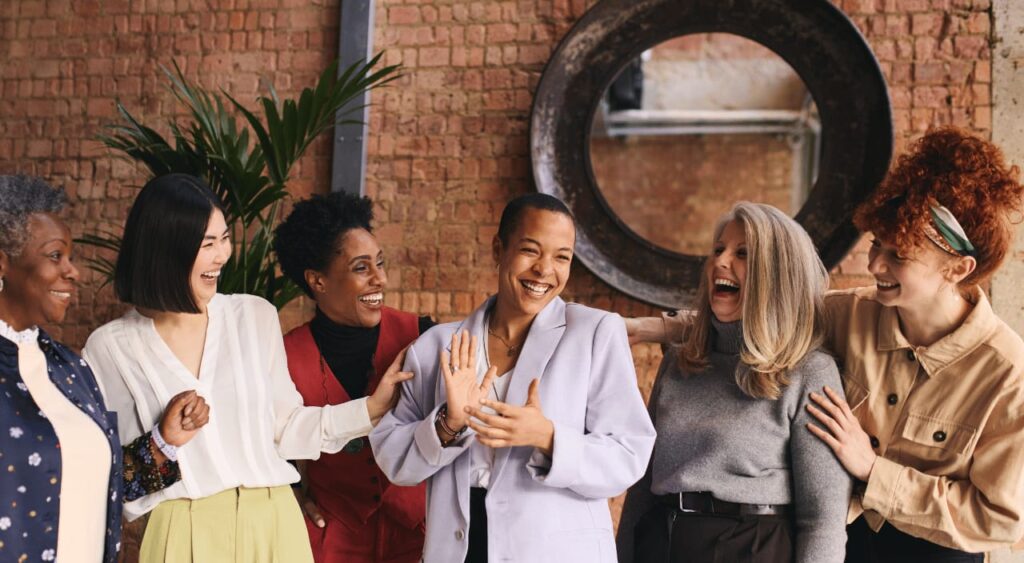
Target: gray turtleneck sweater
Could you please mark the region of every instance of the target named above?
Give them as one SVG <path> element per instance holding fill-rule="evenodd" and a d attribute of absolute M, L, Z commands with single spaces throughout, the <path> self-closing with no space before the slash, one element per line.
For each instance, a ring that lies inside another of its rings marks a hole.
<path fill-rule="evenodd" d="M 620 563 L 633 562 L 633 530 L 638 519 L 654 506 L 657 495 L 682 492 L 708 491 L 721 500 L 753 504 L 792 504 L 795 515 L 795 561 L 802 563 L 843 562 L 845 553 L 845 521 L 852 480 L 827 446 L 804 427 L 812 419 L 805 409 L 811 390 L 820 393 L 825 385 L 841 393 L 843 387 L 833 358 L 821 351 L 812 351 L 789 375 L 790 382 L 777 400 L 757 399 L 745 395 L 736 384 L 734 375 L 742 342 L 742 324 L 713 322 L 712 346 L 708 370 L 684 377 L 677 362 L 678 348 L 666 350 L 648 407 L 658 435 L 647 475 L 629 490 L 619 527 L 618 544 Z"/>

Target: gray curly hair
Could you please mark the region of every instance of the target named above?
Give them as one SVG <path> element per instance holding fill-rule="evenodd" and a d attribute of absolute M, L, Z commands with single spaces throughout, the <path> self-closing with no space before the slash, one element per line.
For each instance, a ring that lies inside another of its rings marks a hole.
<path fill-rule="evenodd" d="M 41 178 L 22 175 L 0 175 L 0 249 L 10 257 L 20 256 L 29 237 L 28 222 L 30 215 L 37 213 L 56 213 L 63 209 L 67 199 L 63 189 L 54 188 Z"/>

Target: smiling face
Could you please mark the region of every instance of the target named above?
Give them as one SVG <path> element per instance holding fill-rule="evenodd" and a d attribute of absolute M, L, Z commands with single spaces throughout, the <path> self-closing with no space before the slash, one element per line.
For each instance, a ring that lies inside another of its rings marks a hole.
<path fill-rule="evenodd" d="M 712 253 L 704 264 L 711 311 L 720 322 L 732 322 L 742 319 L 743 302 L 746 286 L 747 260 L 747 249 L 744 229 L 742 223 L 732 220 L 726 224 L 714 245 Z"/>
<path fill-rule="evenodd" d="M 229 259 L 233 250 L 229 231 L 223 214 L 220 210 L 215 208 L 210 215 L 201 245 L 192 268 L 190 276 L 190 283 L 196 303 L 202 310 L 216 293 L 218 280 L 223 266 Z"/>
<path fill-rule="evenodd" d="M 943 273 L 949 264 L 950 257 L 933 245 L 927 244 L 917 248 L 912 257 L 901 254 L 895 246 L 874 238 L 870 249 L 868 269 L 875 278 L 877 290 L 877 299 L 882 305 L 921 310 L 931 307 L 935 299 L 941 292 L 950 289 L 951 283 Z"/>
<path fill-rule="evenodd" d="M 338 236 L 336 255 L 324 271 L 306 270 L 306 280 L 314 294 L 318 307 L 331 320 L 341 325 L 357 327 L 374 327 L 380 323 L 384 289 L 387 283 L 383 253 L 375 236 L 363 228 L 354 228 Z"/>
<path fill-rule="evenodd" d="M 496 236 L 493 242 L 493 253 L 498 265 L 498 305 L 506 314 L 536 316 L 548 303 L 562 292 L 569 277 L 575 240 L 575 228 L 571 218 L 561 213 L 527 207 L 521 212 L 516 229 L 508 235 L 507 246 Z"/>
<path fill-rule="evenodd" d="M 45 323 L 58 323 L 62 321 L 72 298 L 79 275 L 77 268 L 71 261 L 72 241 L 70 231 L 66 225 L 52 213 L 36 213 L 29 216 L 28 227 L 29 238 L 20 255 L 12 258 L 0 252 L 0 273 L 4 280 L 4 289 L 0 294 L 0 306 L 5 314 L 3 319 L 16 330 L 23 330 L 32 326 Z"/>

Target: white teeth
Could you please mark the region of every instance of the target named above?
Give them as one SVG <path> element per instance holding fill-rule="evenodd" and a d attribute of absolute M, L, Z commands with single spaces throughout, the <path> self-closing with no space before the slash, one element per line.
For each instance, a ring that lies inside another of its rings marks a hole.
<path fill-rule="evenodd" d="M 739 289 L 739 284 L 731 280 L 723 278 L 717 278 L 713 280 L 715 285 L 721 285 L 735 288 Z"/>
<path fill-rule="evenodd" d="M 63 292 L 51 290 L 50 293 L 62 299 L 70 299 L 72 293 L 68 292 Z"/>
<path fill-rule="evenodd" d="M 221 273 L 220 269 L 215 271 L 205 272 L 201 274 L 201 277 L 208 279 L 217 279 Z"/>
<path fill-rule="evenodd" d="M 358 297 L 358 300 L 364 303 L 371 305 L 377 305 L 381 304 L 383 299 L 383 294 L 380 292 L 376 292 L 378 293 L 369 294 Z"/>
<path fill-rule="evenodd" d="M 883 282 L 879 280 L 875 280 L 878 287 L 885 288 L 887 289 L 896 287 L 900 284 L 897 283 Z"/>
<path fill-rule="evenodd" d="M 531 293 L 537 295 L 542 295 L 546 293 L 552 286 L 548 284 L 539 283 L 521 280 L 521 284 Z"/>

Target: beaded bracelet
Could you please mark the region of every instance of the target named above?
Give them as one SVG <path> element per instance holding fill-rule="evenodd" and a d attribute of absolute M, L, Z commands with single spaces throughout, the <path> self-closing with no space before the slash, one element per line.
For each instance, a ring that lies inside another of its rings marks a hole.
<path fill-rule="evenodd" d="M 154 442 L 157 447 L 163 454 L 166 458 L 172 461 L 177 461 L 177 447 L 166 442 L 163 438 L 159 431 L 159 425 L 153 427 L 151 434 Z"/>
<path fill-rule="evenodd" d="M 447 423 L 447 413 L 448 415 L 447 403 L 439 409 L 436 419 L 442 431 L 450 437 L 445 443 L 449 443 L 456 440 L 462 436 L 468 427 L 464 427 L 460 430 L 457 431 L 452 429 Z"/>

